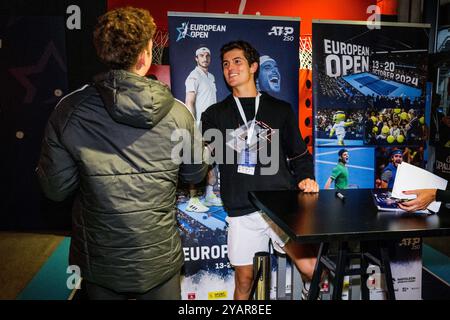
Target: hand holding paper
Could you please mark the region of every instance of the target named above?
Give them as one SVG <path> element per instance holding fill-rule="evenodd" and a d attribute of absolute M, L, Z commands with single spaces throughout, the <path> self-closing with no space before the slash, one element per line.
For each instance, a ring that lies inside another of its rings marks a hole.
<path fill-rule="evenodd" d="M 425 209 L 427 208 L 429 204 L 433 202 L 436 198 L 436 189 L 420 189 L 418 190 L 404 191 L 404 194 L 408 195 L 409 194 L 414 194 L 418 197 L 416 199 L 401 203 L 398 204 L 400 208 L 406 211 L 415 211 Z"/>
<path fill-rule="evenodd" d="M 447 180 L 439 177 L 438 176 L 423 169 L 409 164 L 405 162 L 401 162 L 398 166 L 393 189 L 392 192 L 392 197 L 400 199 L 416 199 L 416 193 L 421 198 L 417 201 L 409 204 L 411 206 L 418 206 L 420 201 L 424 201 L 425 194 L 417 192 L 418 189 L 440 189 L 445 190 L 447 185 Z M 435 212 L 439 211 L 441 202 L 434 201 L 426 207 L 431 211 Z M 403 203 L 400 207 L 407 206 L 407 203 Z M 402 191 L 412 191 L 406 194 Z"/>

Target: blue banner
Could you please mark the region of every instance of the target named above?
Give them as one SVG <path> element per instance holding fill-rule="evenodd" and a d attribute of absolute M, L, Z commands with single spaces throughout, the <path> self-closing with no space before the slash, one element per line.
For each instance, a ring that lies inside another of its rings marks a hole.
<path fill-rule="evenodd" d="M 429 25 L 382 23 L 378 26 L 368 25 L 363 21 L 319 21 L 313 22 L 313 58 L 314 128 L 316 177 L 321 189 L 382 188 L 392 188 L 398 164 L 404 161 L 417 166 L 424 166 L 424 144 L 426 140 L 425 116 L 428 42 Z M 394 241 L 390 244 L 391 266 L 397 299 L 421 299 L 421 238 L 406 238 L 398 242 Z M 378 270 L 373 272 L 371 265 L 366 272 L 375 276 L 369 285 L 371 299 L 383 299 L 385 295 L 384 283 L 381 283 Z M 379 220 L 394 213 L 380 211 Z"/>

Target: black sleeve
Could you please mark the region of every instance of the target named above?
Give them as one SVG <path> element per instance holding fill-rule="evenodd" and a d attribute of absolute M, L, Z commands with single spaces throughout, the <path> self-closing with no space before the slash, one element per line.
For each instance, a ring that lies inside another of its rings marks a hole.
<path fill-rule="evenodd" d="M 440 190 L 438 189 L 436 193 L 436 201 L 437 201 L 445 203 L 450 203 L 450 190 Z"/>
<path fill-rule="evenodd" d="M 180 125 L 181 127 L 186 129 L 189 133 L 189 137 L 182 139 L 184 145 L 183 150 L 190 150 L 190 158 L 182 156 L 183 160 L 179 168 L 179 176 L 184 183 L 196 184 L 201 182 L 206 175 L 209 167 L 209 155 L 203 143 L 201 134 L 195 123 L 193 116 L 185 109 L 187 114 L 184 118 Z"/>
<path fill-rule="evenodd" d="M 301 135 L 295 115 L 289 104 L 286 108 L 286 117 L 285 124 L 281 130 L 281 142 L 286 155 L 291 170 L 296 179 L 297 183 L 307 178 L 314 179 L 314 172 L 312 155 L 310 154 L 304 141 Z"/>
<path fill-rule="evenodd" d="M 201 182 L 205 176 L 207 172 L 208 167 L 207 164 L 182 164 L 180 167 L 179 171 L 179 175 L 181 179 L 184 183 L 192 184 L 196 184 Z"/>
<path fill-rule="evenodd" d="M 55 110 L 47 124 L 44 137 L 42 144 L 40 156 L 36 170 L 42 190 L 49 199 L 56 201 L 62 201 L 72 194 L 79 187 L 79 176 L 78 169 L 75 162 L 70 154 L 61 141 L 62 132 L 63 130 L 58 120 L 58 112 L 62 110 L 62 106 L 59 110 Z"/>
<path fill-rule="evenodd" d="M 185 140 L 191 144 L 184 147 L 186 148 L 190 148 L 191 152 L 191 157 L 190 161 L 183 161 L 179 168 L 179 175 L 181 179 L 184 183 L 193 184 L 199 183 L 203 180 L 207 173 L 209 167 L 208 165 L 209 159 L 207 150 L 203 143 L 202 139 L 201 134 L 194 123 L 192 125 L 191 135 L 192 139 L 187 139 Z"/>

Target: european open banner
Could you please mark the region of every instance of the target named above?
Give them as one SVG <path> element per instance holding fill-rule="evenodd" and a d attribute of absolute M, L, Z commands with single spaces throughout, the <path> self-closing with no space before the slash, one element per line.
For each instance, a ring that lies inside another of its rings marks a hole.
<path fill-rule="evenodd" d="M 231 94 L 223 78 L 220 55 L 220 48 L 226 43 L 236 40 L 245 40 L 252 44 L 260 54 L 260 69 L 257 85 L 260 90 L 290 103 L 294 111 L 298 116 L 298 86 L 300 18 L 294 18 L 223 14 L 210 14 L 169 12 L 169 54 L 171 69 L 171 89 L 176 98 L 185 103 L 187 91 L 195 91 L 198 99 L 206 101 L 220 101 Z M 187 207 L 190 196 L 188 190 L 181 188 L 178 193 L 178 217 L 185 255 L 184 277 L 182 283 L 182 299 L 232 299 L 234 288 L 234 274 L 227 257 L 227 215 L 222 206 L 209 205 L 206 212 L 188 211 Z M 189 78 L 195 77 L 195 72 L 199 71 L 197 64 L 208 69 L 208 78 L 193 85 Z M 214 82 L 208 86 L 215 86 L 215 97 L 203 96 L 201 90 L 207 81 Z M 204 55 L 207 51 L 210 55 L 210 63 L 196 58 L 198 53 Z M 219 194 L 220 176 L 214 187 L 214 193 Z M 201 204 L 206 204 L 203 191 L 199 188 Z M 270 296 L 274 295 L 274 286 Z M 216 169 L 215 176 L 219 176 Z"/>
<path fill-rule="evenodd" d="M 428 29 L 427 25 L 417 25 L 393 23 L 381 23 L 379 30 L 367 25 L 366 22 L 322 21 L 313 22 L 313 76 L 315 119 L 315 145 L 325 146 L 400 145 L 422 145 L 426 139 L 421 127 L 424 123 L 427 71 Z"/>
<path fill-rule="evenodd" d="M 377 26 L 368 25 L 366 21 L 331 21 L 315 20 L 313 24 L 313 72 L 315 165 L 316 178 L 321 188 L 387 188 L 385 171 L 395 165 L 392 161 L 403 161 L 424 167 L 424 146 L 426 139 L 425 116 L 428 43 L 429 25 L 419 24 L 381 23 Z M 394 240 L 390 248 L 392 272 L 397 299 L 421 299 L 421 238 Z M 383 298 L 383 291 L 375 289 L 371 291 L 371 298 Z M 344 167 L 338 155 L 348 151 L 347 162 Z M 401 154 L 401 159 L 392 160 L 395 153 Z M 396 213 L 379 212 L 381 220 L 383 215 Z M 378 282 L 372 288 L 384 286 Z M 340 175 L 346 177 L 338 182 Z M 395 180 L 395 173 L 389 177 Z"/>

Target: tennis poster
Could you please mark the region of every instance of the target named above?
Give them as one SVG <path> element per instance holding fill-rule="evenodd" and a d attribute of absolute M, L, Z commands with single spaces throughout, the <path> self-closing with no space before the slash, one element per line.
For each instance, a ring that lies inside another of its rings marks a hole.
<path fill-rule="evenodd" d="M 227 14 L 209 14 L 174 12 L 169 12 L 169 37 L 170 49 L 169 54 L 171 69 L 171 88 L 174 96 L 188 106 L 198 121 L 201 117 L 201 113 L 211 105 L 224 99 L 231 93 L 223 78 L 220 54 L 220 48 L 229 41 L 246 40 L 260 53 L 260 72 L 256 80 L 258 89 L 290 103 L 294 113 L 298 115 L 299 36 L 300 30 L 300 19 Z M 184 278 L 182 284 L 182 299 L 233 299 L 234 283 L 234 273 L 227 257 L 227 215 L 220 203 L 220 178 L 217 170 L 209 173 L 204 186 L 195 186 L 195 190 L 188 186 L 182 186 L 178 193 L 178 219 L 185 253 Z M 271 297 L 275 296 L 275 283 L 271 289 Z M 195 106 L 190 99 L 195 92 Z M 213 190 L 213 194 L 208 194 L 208 190 Z M 274 283 L 275 268 L 272 277 Z"/>
<path fill-rule="evenodd" d="M 396 174 L 386 174 L 388 167 L 396 166 L 392 157 L 396 154 L 397 162 L 405 161 L 424 167 L 424 149 L 426 138 L 425 113 L 427 68 L 428 38 L 429 26 L 420 24 L 381 23 L 379 29 L 373 28 L 364 21 L 340 21 L 314 20 L 313 25 L 313 76 L 314 120 L 314 139 L 316 167 L 316 177 L 322 189 L 337 188 L 391 188 Z"/>
<path fill-rule="evenodd" d="M 426 89 L 428 40 L 428 29 L 426 25 L 415 25 L 382 23 L 380 29 L 369 29 L 365 22 L 314 21 L 313 26 L 313 73 L 314 103 L 316 119 L 315 145 L 327 146 L 398 145 L 421 145 L 426 139 L 423 131 Z"/>
<path fill-rule="evenodd" d="M 424 167 L 424 146 L 426 139 L 425 116 L 428 43 L 429 25 L 382 23 L 378 29 L 367 25 L 365 21 L 327 21 L 315 20 L 313 24 L 313 90 L 315 122 L 314 127 L 315 162 L 316 177 L 321 189 L 378 188 L 392 188 L 398 164 L 404 161 Z M 421 299 L 421 239 L 393 241 L 390 248 L 391 258 L 391 266 L 397 299 Z M 382 287 L 372 292 L 372 298 L 383 298 Z"/>

